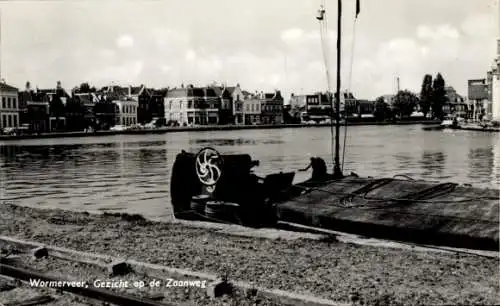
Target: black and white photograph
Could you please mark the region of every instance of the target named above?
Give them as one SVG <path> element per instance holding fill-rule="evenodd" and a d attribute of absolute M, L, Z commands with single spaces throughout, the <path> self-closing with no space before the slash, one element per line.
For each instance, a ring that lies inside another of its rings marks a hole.
<path fill-rule="evenodd" d="M 0 0 L 0 306 L 56 306 L 284 305 L 293 306 L 388 305 L 500 305 L 500 0 Z"/>

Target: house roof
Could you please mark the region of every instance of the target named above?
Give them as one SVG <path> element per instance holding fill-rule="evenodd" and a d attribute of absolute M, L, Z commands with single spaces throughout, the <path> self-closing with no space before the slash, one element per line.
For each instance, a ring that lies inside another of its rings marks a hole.
<path fill-rule="evenodd" d="M 218 95 L 214 88 L 207 87 L 209 88 L 204 88 L 204 96 L 214 98 L 220 97 L 220 95 Z"/>
<path fill-rule="evenodd" d="M 221 97 L 223 93 L 224 89 L 218 86 L 213 86 L 209 88 L 212 88 L 217 96 Z"/>
<path fill-rule="evenodd" d="M 0 91 L 11 92 L 18 92 L 18 88 L 14 87 L 4 83 L 0 83 Z"/>
<path fill-rule="evenodd" d="M 168 91 L 166 97 L 172 98 L 187 97 L 188 95 L 188 89 L 186 88 L 175 88 Z"/>
<path fill-rule="evenodd" d="M 184 88 L 177 88 L 171 89 L 167 91 L 167 96 L 168 98 L 191 97 L 208 97 L 215 98 L 219 97 L 214 89 L 210 87 L 188 87 Z"/>
<path fill-rule="evenodd" d="M 231 87 L 226 87 L 226 90 L 232 95 L 237 87 L 235 86 L 229 86 Z"/>
<path fill-rule="evenodd" d="M 144 86 L 142 85 L 140 86 L 132 86 L 130 87 L 131 91 L 131 95 L 139 95 Z"/>

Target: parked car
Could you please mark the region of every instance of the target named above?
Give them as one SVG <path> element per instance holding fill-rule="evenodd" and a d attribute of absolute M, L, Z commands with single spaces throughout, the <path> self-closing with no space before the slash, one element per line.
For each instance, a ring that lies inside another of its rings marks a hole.
<path fill-rule="evenodd" d="M 8 135 L 16 135 L 16 128 L 10 127 L 12 128 L 4 128 L 2 131 L 3 134 Z"/>
<path fill-rule="evenodd" d="M 116 125 L 112 127 L 111 126 L 110 131 L 122 131 L 127 130 L 127 127 L 122 125 Z"/>

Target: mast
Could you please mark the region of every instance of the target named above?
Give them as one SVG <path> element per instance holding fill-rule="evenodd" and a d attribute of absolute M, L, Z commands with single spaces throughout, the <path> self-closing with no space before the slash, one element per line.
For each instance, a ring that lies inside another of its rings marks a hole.
<path fill-rule="evenodd" d="M 340 166 L 340 101 L 341 79 L 341 35 L 342 13 L 342 0 L 338 0 L 338 9 L 337 32 L 337 76 L 335 100 L 335 147 L 334 168 L 333 175 L 336 177 L 343 177 L 343 175 Z"/>
<path fill-rule="evenodd" d="M 2 40 L 2 12 L 0 8 L 0 82 L 2 79 Z"/>

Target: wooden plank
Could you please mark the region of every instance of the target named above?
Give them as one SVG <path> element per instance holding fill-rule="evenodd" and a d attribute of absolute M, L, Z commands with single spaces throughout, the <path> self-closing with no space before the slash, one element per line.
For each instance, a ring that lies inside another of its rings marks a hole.
<path fill-rule="evenodd" d="M 387 239 L 416 239 L 420 243 L 435 243 L 468 248 L 491 248 L 498 249 L 499 233 L 499 199 L 500 191 L 492 189 L 484 189 L 425 182 L 420 181 L 396 180 L 349 198 L 346 194 L 356 191 L 362 190 L 361 186 L 371 181 L 364 179 L 350 178 L 344 181 L 334 182 L 278 205 L 279 220 L 306 225 Z M 390 201 L 394 198 L 403 198 L 417 192 L 423 195 L 425 201 Z M 438 195 L 435 199 L 432 195 Z"/>

